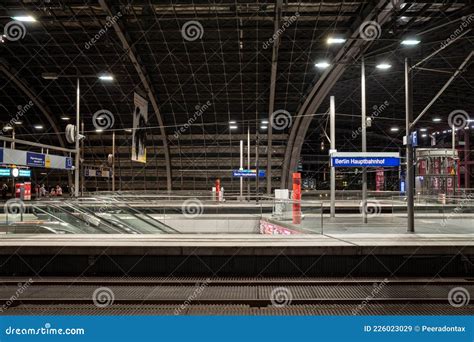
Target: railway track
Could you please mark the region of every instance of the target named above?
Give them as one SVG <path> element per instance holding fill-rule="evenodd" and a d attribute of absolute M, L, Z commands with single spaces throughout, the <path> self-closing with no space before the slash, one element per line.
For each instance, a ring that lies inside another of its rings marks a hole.
<path fill-rule="evenodd" d="M 90 312 L 101 314 L 133 313 L 140 314 L 166 314 L 170 312 L 182 314 L 220 314 L 238 312 L 248 312 L 245 314 L 388 314 L 451 314 L 474 315 L 474 305 L 468 300 L 459 307 L 452 305 L 452 291 L 460 291 L 469 297 L 474 294 L 474 279 L 458 278 L 439 279 L 411 278 L 397 279 L 375 278 L 342 279 L 338 278 L 205 278 L 197 277 L 175 278 L 98 278 L 45 278 L 39 279 L 21 278 L 0 278 L 0 305 L 5 309 L 0 314 L 54 313 L 75 314 Z"/>

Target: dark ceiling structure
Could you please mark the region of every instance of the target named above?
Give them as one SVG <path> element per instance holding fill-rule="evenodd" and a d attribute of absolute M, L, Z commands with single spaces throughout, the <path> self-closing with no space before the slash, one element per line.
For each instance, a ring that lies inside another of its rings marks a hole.
<path fill-rule="evenodd" d="M 240 167 L 239 140 L 251 141 L 251 168 L 265 168 L 270 176 L 260 184 L 260 191 L 289 186 L 291 173 L 298 169 L 316 175 L 327 167 L 329 143 L 327 139 L 329 96 L 335 96 L 337 117 L 337 149 L 343 151 L 359 151 L 361 144 L 358 130 L 361 121 L 360 74 L 362 57 L 366 64 L 368 114 L 375 113 L 368 135 L 368 151 L 398 151 L 402 150 L 405 121 L 404 65 L 406 57 L 414 64 L 421 62 L 412 72 L 415 117 L 421 112 L 466 60 L 464 67 L 416 125 L 431 132 L 447 130 L 447 116 L 454 110 L 463 110 L 472 114 L 474 110 L 472 60 L 466 58 L 473 52 L 474 8 L 471 1 L 402 1 L 394 0 L 372 1 L 200 1 L 87 1 L 3 0 L 0 6 L 0 27 L 5 31 L 14 16 L 32 15 L 37 21 L 22 23 L 20 36 L 13 39 L 4 33 L 0 45 L 0 121 L 6 126 L 31 100 L 35 104 L 21 116 L 22 123 L 15 127 L 16 138 L 72 148 L 64 139 L 65 125 L 74 122 L 76 107 L 76 78 L 81 84 L 81 114 L 84 130 L 84 164 L 100 167 L 112 151 L 112 132 L 115 132 L 116 177 L 119 189 L 174 190 L 209 190 L 217 177 L 229 191 L 238 189 L 239 181 L 231 177 L 231 170 Z M 147 164 L 132 162 L 130 152 L 134 92 L 144 97 L 149 101 Z M 97 133 L 92 118 L 99 109 L 113 113 L 114 125 Z M 87 188 L 108 189 L 107 181 L 87 180 Z M 401 40 L 415 36 L 422 42 L 415 46 L 402 45 Z M 113 74 L 114 82 L 102 82 L 93 75 Z M 274 125 L 275 113 L 286 115 L 283 126 Z M 44 72 L 61 75 L 57 80 L 44 79 Z M 326 61 L 331 65 L 325 70 L 314 66 L 319 61 Z M 382 70 L 375 67 L 380 62 L 392 64 L 390 69 Z M 329 37 L 344 38 L 340 44 L 328 44 Z"/>

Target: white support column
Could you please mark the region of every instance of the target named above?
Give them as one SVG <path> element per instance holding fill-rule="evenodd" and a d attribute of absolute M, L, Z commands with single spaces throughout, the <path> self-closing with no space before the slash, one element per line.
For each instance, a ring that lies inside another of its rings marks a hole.
<path fill-rule="evenodd" d="M 366 116 L 366 91 L 365 68 L 365 64 L 364 57 L 362 57 L 361 66 L 361 124 L 362 146 L 362 152 L 367 152 L 367 146 L 366 123 L 367 123 Z M 363 166 L 362 179 L 362 209 L 363 223 L 367 223 L 367 168 Z"/>
<path fill-rule="evenodd" d="M 332 151 L 336 150 L 335 137 L 335 100 L 334 96 L 331 96 L 330 99 L 330 146 Z M 331 166 L 330 173 L 330 217 L 333 218 L 335 217 L 335 168 Z"/>
<path fill-rule="evenodd" d="M 76 152 L 75 159 L 75 170 L 74 174 L 75 178 L 75 194 L 74 192 L 75 197 L 79 197 L 79 176 L 81 167 L 80 166 L 80 144 L 79 139 L 80 135 L 79 131 L 80 123 L 80 82 L 78 77 L 77 79 L 76 102 L 76 121 L 75 148 Z"/>

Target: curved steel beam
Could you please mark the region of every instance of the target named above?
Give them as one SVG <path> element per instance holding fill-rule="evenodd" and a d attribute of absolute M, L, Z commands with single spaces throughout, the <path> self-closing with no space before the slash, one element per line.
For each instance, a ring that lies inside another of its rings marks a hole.
<path fill-rule="evenodd" d="M 151 103 L 159 124 L 162 140 L 165 158 L 167 181 L 167 188 L 168 192 L 172 190 L 171 162 L 168 142 L 163 120 L 159 108 L 153 88 L 152 88 L 144 66 L 140 61 L 139 57 L 134 50 L 130 43 L 128 38 L 119 25 L 117 21 L 112 21 L 114 29 L 118 37 L 122 44 L 123 48 L 127 53 L 141 81 Z M 106 0 L 98 0 L 102 8 L 110 17 L 114 17 L 115 13 L 113 13 Z"/>
<path fill-rule="evenodd" d="M 63 149 L 67 147 L 63 138 L 63 134 L 58 128 L 50 112 L 51 112 L 47 107 L 32 90 L 25 85 L 18 77 L 15 73 L 3 64 L 0 64 L 0 69 L 22 92 L 29 97 L 36 107 L 41 111 L 58 137 L 59 143 Z"/>
<path fill-rule="evenodd" d="M 63 134 L 58 128 L 53 118 L 49 109 L 32 90 L 21 81 L 18 77 L 16 73 L 11 70 L 2 63 L 0 63 L 0 70 L 27 96 L 29 97 L 34 104 L 42 113 L 46 118 L 49 124 L 57 135 L 60 146 L 64 149 L 67 149 L 63 136 Z M 69 184 L 72 184 L 72 176 L 71 172 L 67 172 Z M 68 153 L 63 153 L 66 155 Z"/>
<path fill-rule="evenodd" d="M 360 58 L 363 54 L 370 46 L 373 41 L 360 39 L 359 28 L 362 23 L 370 21 L 375 21 L 381 26 L 393 16 L 393 9 L 397 1 L 391 0 L 380 0 L 374 5 L 365 9 L 361 17 L 354 23 L 351 36 L 338 52 L 333 62 L 333 66 L 320 77 L 308 94 L 304 102 L 300 106 L 293 125 L 291 129 L 284 160 L 281 179 L 281 188 L 288 188 L 292 173 L 296 168 L 306 134 L 313 117 L 307 114 L 315 113 L 332 88 L 344 72 L 348 64 Z"/>

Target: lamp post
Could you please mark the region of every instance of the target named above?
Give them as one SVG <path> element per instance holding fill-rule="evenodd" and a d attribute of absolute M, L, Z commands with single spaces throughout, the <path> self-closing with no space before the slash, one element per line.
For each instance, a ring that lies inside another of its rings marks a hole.
<path fill-rule="evenodd" d="M 80 129 L 80 78 L 97 78 L 103 81 L 113 81 L 113 76 L 104 74 L 98 75 L 62 75 L 55 73 L 43 73 L 41 78 L 48 80 L 56 80 L 59 78 L 76 78 L 76 118 L 75 141 L 75 159 L 74 182 L 74 196 L 79 198 L 80 180 L 80 172 L 81 168 L 80 163 L 80 156 L 81 152 L 80 143 L 80 136 L 81 138 Z"/>

